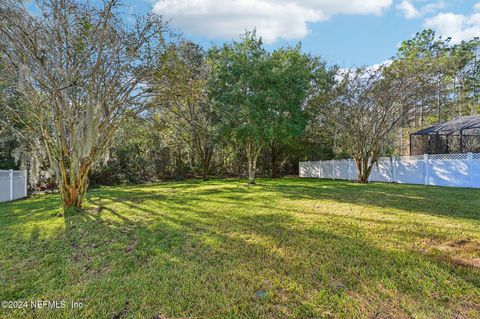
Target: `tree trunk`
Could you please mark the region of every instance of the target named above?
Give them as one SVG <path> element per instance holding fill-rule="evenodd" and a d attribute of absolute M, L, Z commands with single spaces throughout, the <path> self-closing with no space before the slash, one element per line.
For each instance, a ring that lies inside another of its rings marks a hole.
<path fill-rule="evenodd" d="M 369 177 L 371 173 L 371 171 L 376 162 L 375 158 L 371 160 L 367 157 L 363 158 L 357 158 L 355 159 L 357 167 L 358 174 L 357 177 L 357 182 L 360 183 L 365 184 L 369 182 Z"/>
<path fill-rule="evenodd" d="M 275 141 L 270 141 L 269 146 L 270 150 L 271 162 L 271 176 L 272 178 L 276 178 L 277 176 L 277 162 L 279 150 L 278 143 Z"/>
<path fill-rule="evenodd" d="M 273 152 L 272 154 L 271 161 L 272 168 L 271 166 L 271 176 L 272 178 L 276 178 L 277 176 L 277 166 L 276 168 L 277 162 L 276 156 Z"/>
<path fill-rule="evenodd" d="M 203 166 L 202 171 L 203 179 L 204 181 L 208 181 L 209 179 L 209 169 L 208 164 L 204 163 Z"/>
<path fill-rule="evenodd" d="M 210 167 L 210 164 L 213 153 L 213 151 L 212 150 L 207 148 L 204 154 L 204 157 L 202 157 L 202 172 L 204 182 L 209 180 Z"/>
<path fill-rule="evenodd" d="M 248 176 L 248 184 L 252 185 L 255 184 L 255 180 L 256 164 L 256 158 L 251 158 L 249 159 L 248 160 Z"/>
<path fill-rule="evenodd" d="M 61 189 L 63 204 L 64 212 L 72 208 L 81 209 L 83 205 L 83 201 L 86 193 L 88 183 L 85 182 L 81 182 L 73 185 L 61 185 L 60 189 Z"/>
<path fill-rule="evenodd" d="M 262 148 L 262 144 L 251 140 L 246 141 L 246 150 L 248 165 L 248 184 L 251 185 L 255 184 L 255 179 L 256 167 L 257 159 L 260 153 Z"/>
<path fill-rule="evenodd" d="M 70 172 L 66 170 L 64 163 L 60 163 L 60 175 L 61 180 L 60 185 L 60 190 L 62 198 L 63 208 L 64 212 L 73 209 L 79 210 L 82 208 L 84 199 L 88 188 L 88 176 L 91 166 L 92 165 L 86 164 L 82 164 L 78 172 Z"/>

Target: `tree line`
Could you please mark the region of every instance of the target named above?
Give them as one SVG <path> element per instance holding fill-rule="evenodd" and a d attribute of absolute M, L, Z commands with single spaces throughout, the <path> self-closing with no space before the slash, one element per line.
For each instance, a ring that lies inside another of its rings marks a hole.
<path fill-rule="evenodd" d="M 301 44 L 268 51 L 255 31 L 247 31 L 237 40 L 206 49 L 173 33 L 162 17 L 154 14 L 127 18 L 122 4 L 116 0 L 106 0 L 102 5 L 94 6 L 73 0 L 38 0 L 39 14 L 32 15 L 19 0 L 7 0 L 0 4 L 0 144 L 0 169 L 18 166 L 19 151 L 39 162 L 40 171 L 51 171 L 62 196 L 64 209 L 81 208 L 90 183 L 103 184 L 134 183 L 176 178 L 200 177 L 206 180 L 212 176 L 248 176 L 248 184 L 254 184 L 257 174 L 275 176 L 298 173 L 298 161 L 350 157 L 356 160 L 360 182 L 367 182 L 371 170 L 380 156 L 395 153 L 394 140 L 397 129 L 422 127 L 461 115 L 474 114 L 479 110 L 478 70 L 478 39 L 454 45 L 429 30 L 418 33 L 412 40 L 404 41 L 391 61 L 381 66 L 344 69 L 328 64 L 320 57 L 302 51 Z"/>

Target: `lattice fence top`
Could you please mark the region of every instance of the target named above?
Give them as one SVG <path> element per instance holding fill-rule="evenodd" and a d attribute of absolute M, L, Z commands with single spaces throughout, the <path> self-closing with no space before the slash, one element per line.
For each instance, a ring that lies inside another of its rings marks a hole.
<path fill-rule="evenodd" d="M 460 153 L 458 154 L 437 154 L 429 155 L 428 158 L 434 160 L 467 160 L 468 156 L 468 155 L 464 153 Z"/>
<path fill-rule="evenodd" d="M 468 160 L 468 153 L 456 153 L 454 154 L 432 154 L 428 155 L 428 160 Z M 391 158 L 389 157 L 383 157 L 378 159 L 378 162 L 385 162 L 390 161 L 394 158 L 401 161 L 423 161 L 426 157 L 423 155 L 415 155 L 411 156 L 396 156 Z M 320 163 L 323 165 L 332 165 L 333 163 L 338 164 L 348 163 L 349 161 L 353 161 L 353 159 L 339 159 L 335 160 L 310 161 L 302 162 L 299 163 Z M 480 153 L 473 153 L 471 157 L 475 160 L 480 160 Z"/>

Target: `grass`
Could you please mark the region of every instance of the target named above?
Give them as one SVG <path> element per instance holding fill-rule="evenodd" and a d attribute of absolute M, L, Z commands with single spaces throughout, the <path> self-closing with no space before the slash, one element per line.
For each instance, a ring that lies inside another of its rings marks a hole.
<path fill-rule="evenodd" d="M 186 317 L 209 318 L 480 318 L 480 190 L 457 189 L 377 183 L 366 185 L 337 181 L 299 179 L 261 180 L 257 186 L 248 187 L 240 180 L 191 181 L 126 187 L 107 187 L 89 192 L 86 213 L 59 217 L 59 195 L 46 195 L 0 205 L 0 300 L 65 300 L 67 309 L 0 309 L 0 318 L 169 318 Z M 71 301 L 83 303 L 81 309 L 71 309 Z"/>

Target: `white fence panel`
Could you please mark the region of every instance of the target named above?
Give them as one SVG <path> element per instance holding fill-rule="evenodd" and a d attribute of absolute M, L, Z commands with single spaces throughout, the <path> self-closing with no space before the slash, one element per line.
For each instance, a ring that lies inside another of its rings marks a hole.
<path fill-rule="evenodd" d="M 349 160 L 335 160 L 334 167 L 334 177 L 335 179 L 339 179 L 348 180 L 349 178 Z"/>
<path fill-rule="evenodd" d="M 424 156 L 404 156 L 402 157 L 397 157 L 395 161 L 395 183 L 420 184 L 425 184 L 425 168 Z"/>
<path fill-rule="evenodd" d="M 23 198 L 27 196 L 27 172 L 25 171 L 4 170 L 0 170 L 0 202 L 4 202 L 18 199 Z"/>
<path fill-rule="evenodd" d="M 350 174 L 350 180 L 357 180 L 358 171 L 357 170 L 357 166 L 355 160 L 351 159 L 349 160 Z"/>
<path fill-rule="evenodd" d="M 14 171 L 13 174 L 13 181 L 12 185 L 13 189 L 13 200 L 23 198 L 27 196 L 26 191 L 26 178 L 25 171 Z"/>
<path fill-rule="evenodd" d="M 470 179 L 471 187 L 480 188 L 480 154 L 478 153 L 472 155 L 472 163 L 470 171 Z"/>
<path fill-rule="evenodd" d="M 333 171 L 333 161 L 321 161 L 322 177 L 323 178 L 329 179 L 333 179 L 334 178 Z"/>
<path fill-rule="evenodd" d="M 300 162 L 299 165 L 299 176 L 302 177 L 306 178 L 310 178 L 314 177 L 311 173 L 312 170 L 315 162 Z"/>
<path fill-rule="evenodd" d="M 427 185 L 443 186 L 464 187 L 470 186 L 469 169 L 469 164 L 467 160 L 467 154 L 446 154 L 444 155 L 430 155 L 428 161 L 428 176 Z"/>
<path fill-rule="evenodd" d="M 10 201 L 10 172 L 5 170 L 0 170 L 0 202 Z"/>
<path fill-rule="evenodd" d="M 429 185 L 457 187 L 469 187 L 480 188 L 480 153 L 469 153 L 467 154 L 444 154 L 380 158 L 373 168 L 369 180 L 371 181 Z M 338 160 L 311 162 L 301 162 L 299 167 L 300 171 L 300 177 L 308 177 L 347 180 L 356 180 L 357 176 L 357 168 L 354 160 L 350 159 Z"/>
<path fill-rule="evenodd" d="M 393 180 L 393 173 L 392 162 L 390 158 L 382 158 L 377 161 L 377 162 L 373 167 L 372 171 L 369 178 L 370 181 L 385 182 L 392 182 Z"/>
<path fill-rule="evenodd" d="M 316 162 L 318 166 L 318 178 L 325 178 L 325 173 L 322 165 L 322 161 L 317 161 L 319 162 Z"/>

